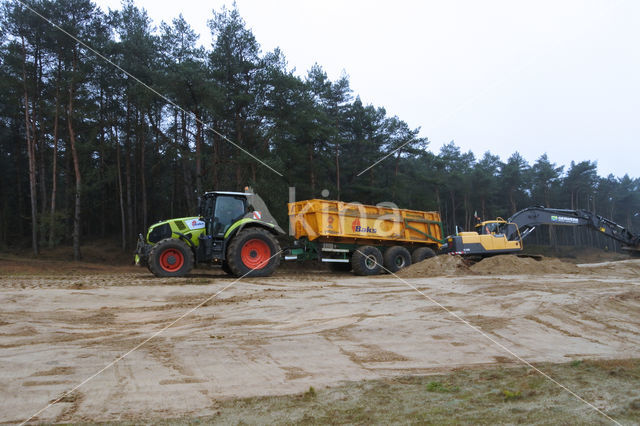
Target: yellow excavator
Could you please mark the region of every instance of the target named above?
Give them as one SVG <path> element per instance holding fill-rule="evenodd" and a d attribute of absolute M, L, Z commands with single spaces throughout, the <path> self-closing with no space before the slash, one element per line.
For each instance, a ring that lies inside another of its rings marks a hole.
<path fill-rule="evenodd" d="M 516 213 L 507 220 L 501 218 L 477 223 L 475 232 L 460 232 L 455 235 L 447 237 L 446 242 L 439 252 L 469 256 L 484 257 L 498 254 L 517 253 L 523 250 L 523 241 L 538 225 L 586 226 L 596 230 L 622 243 L 622 249 L 629 251 L 633 255 L 640 255 L 640 234 L 634 234 L 615 222 L 585 210 L 572 210 L 548 208 L 539 206 L 524 209 Z"/>

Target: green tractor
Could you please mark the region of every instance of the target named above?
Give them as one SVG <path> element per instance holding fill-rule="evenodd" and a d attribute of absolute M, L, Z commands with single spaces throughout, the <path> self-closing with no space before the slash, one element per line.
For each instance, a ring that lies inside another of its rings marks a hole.
<path fill-rule="evenodd" d="M 135 255 L 135 264 L 146 265 L 153 274 L 160 277 L 179 277 L 188 274 L 197 263 L 219 264 L 225 272 L 238 276 L 262 277 L 271 275 L 280 263 L 280 246 L 276 237 L 285 233 L 270 214 L 266 205 L 259 196 L 251 192 L 229 192 L 215 191 L 206 193 L 199 198 L 198 216 L 172 219 L 159 222 L 149 227 L 146 237 L 140 234 Z"/>

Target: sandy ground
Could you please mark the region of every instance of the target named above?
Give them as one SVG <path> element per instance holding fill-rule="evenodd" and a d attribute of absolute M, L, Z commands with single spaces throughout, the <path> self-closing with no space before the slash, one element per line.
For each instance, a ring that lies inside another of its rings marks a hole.
<path fill-rule="evenodd" d="M 213 414 L 220 400 L 236 397 L 293 393 L 351 381 L 447 371 L 460 366 L 481 366 L 513 362 L 509 355 L 396 278 L 389 276 L 367 278 L 321 272 L 281 272 L 268 279 L 248 279 L 235 283 L 200 308 L 33 419 L 39 421 L 129 420 Z M 235 281 L 208 269 L 186 278 L 170 280 L 155 279 L 144 269 L 86 267 L 48 273 L 23 272 L 13 263 L 0 261 L 0 423 L 20 423 L 180 316 Z M 407 282 L 475 325 L 528 361 L 560 362 L 588 358 L 632 358 L 640 355 L 640 259 L 579 267 L 578 273 L 449 276 L 406 278 Z"/>

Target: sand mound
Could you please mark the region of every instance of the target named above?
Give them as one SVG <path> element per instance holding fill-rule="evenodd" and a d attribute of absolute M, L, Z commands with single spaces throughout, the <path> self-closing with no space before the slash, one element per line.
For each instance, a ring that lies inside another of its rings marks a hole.
<path fill-rule="evenodd" d="M 539 260 L 531 258 L 518 257 L 514 255 L 500 255 L 486 258 L 469 268 L 474 272 L 482 275 L 491 274 L 507 275 L 512 274 L 553 274 L 578 273 L 579 269 L 576 265 L 564 262 L 558 259 L 552 258 L 543 258 Z"/>
<path fill-rule="evenodd" d="M 469 273 L 469 268 L 460 256 L 441 255 L 423 261 L 410 266 L 398 272 L 397 275 L 404 278 L 411 278 L 430 277 L 446 275 L 464 275 Z"/>

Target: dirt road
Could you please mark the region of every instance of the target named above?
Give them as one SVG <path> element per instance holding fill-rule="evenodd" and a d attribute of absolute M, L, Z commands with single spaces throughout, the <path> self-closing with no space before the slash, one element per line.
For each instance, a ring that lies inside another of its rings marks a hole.
<path fill-rule="evenodd" d="M 219 400 L 241 396 L 286 394 L 351 381 L 401 375 L 436 373 L 458 367 L 513 362 L 509 355 L 401 281 L 389 276 L 370 278 L 307 272 L 303 273 L 280 272 L 270 279 L 244 279 L 229 288 L 38 416 L 37 421 L 128 420 L 212 414 Z M 114 273 L 105 268 L 46 274 L 22 273 L 0 262 L 0 392 L 0 422 L 12 423 L 24 420 L 192 308 L 233 283 L 233 279 L 206 270 L 184 279 L 164 280 L 152 278 L 146 270 L 121 269 Z M 631 358 L 640 355 L 640 259 L 585 267 L 572 274 L 482 275 L 406 279 L 409 283 L 529 361 L 559 362 L 587 358 Z"/>

